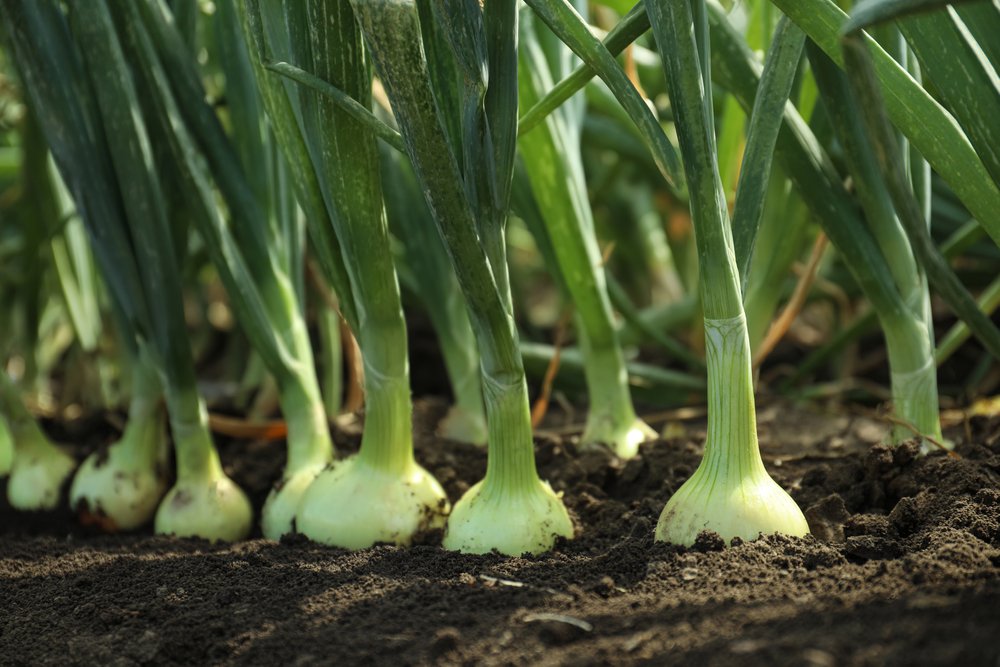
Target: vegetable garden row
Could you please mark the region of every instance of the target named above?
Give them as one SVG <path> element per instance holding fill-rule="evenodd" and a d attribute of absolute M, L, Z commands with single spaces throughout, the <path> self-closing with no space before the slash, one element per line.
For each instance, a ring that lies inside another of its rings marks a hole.
<path fill-rule="evenodd" d="M 1000 332 L 989 316 L 1000 302 L 1000 6 L 995 1 L 863 0 L 854 4 L 824 0 L 644 0 L 636 4 L 493 0 L 0 0 L 0 99 L 0 276 L 0 467 L 13 508 L 53 510 L 68 479 L 70 507 L 110 530 L 132 531 L 152 521 L 158 533 L 234 541 L 251 533 L 256 509 L 224 470 L 213 442 L 203 372 L 207 335 L 226 328 L 235 354 L 222 373 L 248 413 L 274 399 L 287 441 L 287 464 L 258 515 L 265 538 L 297 533 L 320 543 L 358 550 L 382 542 L 406 545 L 429 530 L 443 528 L 443 548 L 464 552 L 542 553 L 575 531 L 563 501 L 537 473 L 528 372 L 548 391 L 556 370 L 577 367 L 587 412 L 579 444 L 629 459 L 659 434 L 637 415 L 636 404 L 707 404 L 707 437 L 700 466 L 666 504 L 655 529 L 656 540 L 691 546 L 705 529 L 726 539 L 810 532 L 803 512 L 766 471 L 758 448 L 755 397 L 762 364 L 798 316 L 847 302 L 813 351 L 775 387 L 792 394 L 811 386 L 865 332 L 882 332 L 894 443 L 917 438 L 923 453 L 951 446 L 942 436 L 937 370 L 960 350 L 973 359 L 968 388 L 995 385 Z M 432 325 L 454 399 L 440 434 L 487 447 L 486 475 L 454 504 L 414 455 L 408 323 L 403 304 Z M 128 401 L 122 438 L 79 464 L 38 425 L 39 403 L 53 385 L 72 403 L 106 410 Z M 350 390 L 363 386 L 364 426 L 359 452 L 338 459 L 328 420 L 360 403 Z M 531 305 L 544 284 L 555 318 Z M 541 346 L 539 330 L 574 339 Z M 958 318 L 941 336 L 941 320 Z"/>

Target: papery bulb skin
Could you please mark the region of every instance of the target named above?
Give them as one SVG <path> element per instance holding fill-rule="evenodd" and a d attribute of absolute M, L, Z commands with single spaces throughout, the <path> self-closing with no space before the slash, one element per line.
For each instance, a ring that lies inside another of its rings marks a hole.
<path fill-rule="evenodd" d="M 485 480 L 474 486 L 458 501 L 449 519 L 442 545 L 447 549 L 468 553 L 488 553 L 495 550 L 504 555 L 517 556 L 527 553 L 536 554 L 550 550 L 558 537 L 572 538 L 574 532 L 572 522 L 561 500 L 546 482 L 537 481 L 532 487 L 512 489 L 508 492 L 484 489 Z"/>
<path fill-rule="evenodd" d="M 736 537 L 751 541 L 763 534 L 779 533 L 804 537 L 809 531 L 805 517 L 794 501 L 768 474 L 759 453 L 750 360 L 750 351 L 745 320 L 742 314 L 732 319 L 705 319 L 709 406 L 707 434 L 704 457 L 695 472 L 670 499 L 661 514 L 655 532 L 656 540 L 691 546 L 700 531 L 707 530 L 716 532 L 727 542 Z"/>
<path fill-rule="evenodd" d="M 445 492 L 435 478 L 413 461 L 401 471 L 371 465 L 357 455 L 335 464 L 320 474 L 304 493 L 296 519 L 296 530 L 312 540 L 323 544 L 350 549 L 363 549 L 382 542 L 408 546 L 416 535 L 443 526 L 449 507 Z"/>
<path fill-rule="evenodd" d="M 253 518 L 253 511 L 248 498 L 236 483 L 219 471 L 217 475 L 179 480 L 161 502 L 155 517 L 155 533 L 180 537 L 197 537 L 212 541 L 238 541 L 250 534 Z"/>

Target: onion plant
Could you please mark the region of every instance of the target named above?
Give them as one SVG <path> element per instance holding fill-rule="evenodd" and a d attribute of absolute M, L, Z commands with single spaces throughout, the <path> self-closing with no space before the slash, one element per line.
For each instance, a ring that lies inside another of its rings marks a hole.
<path fill-rule="evenodd" d="M 727 539 L 737 536 L 753 539 L 762 533 L 806 534 L 809 530 L 804 517 L 789 495 L 768 476 L 761 459 L 757 441 L 750 349 L 743 306 L 740 272 L 733 249 L 733 235 L 718 168 L 705 5 L 701 0 L 679 2 L 648 0 L 644 5 L 662 55 L 686 179 L 699 254 L 700 293 L 704 318 L 708 378 L 709 422 L 704 458 L 696 471 L 667 503 L 656 529 L 657 539 L 691 545 L 701 530 L 714 530 Z M 659 125 L 652 126 L 633 86 L 622 78 L 607 48 L 588 32 L 580 17 L 567 5 L 551 0 L 532 0 L 528 3 L 573 50 L 608 83 L 638 125 L 665 177 L 676 178 L 668 168 L 673 152 Z M 770 165 L 771 149 L 788 89 L 777 75 L 767 103 L 758 114 L 766 130 L 759 133 L 764 164 L 744 164 L 741 180 L 754 177 L 754 185 L 736 206 L 747 211 L 733 215 L 754 234 L 759 221 L 759 206 Z M 783 38 L 802 45 L 802 34 L 788 28 Z"/>
<path fill-rule="evenodd" d="M 923 245 L 914 244 L 885 188 L 880 184 L 873 154 L 868 152 L 856 108 L 848 117 L 851 93 L 841 78 L 839 89 L 828 91 L 823 98 L 833 105 L 834 123 L 850 153 L 850 167 L 862 182 L 860 197 L 869 214 L 869 224 L 859 217 L 854 203 L 839 182 L 834 167 L 812 132 L 794 109 L 786 108 L 784 125 L 778 138 L 779 160 L 874 307 L 886 337 L 892 371 L 894 401 L 898 416 L 935 440 L 940 436 L 935 375 L 925 293 L 921 288 L 918 267 L 930 266 L 917 254 L 929 238 L 924 227 Z M 747 107 L 753 103 L 756 75 L 752 54 L 725 18 L 722 8 L 711 4 L 712 35 L 717 46 L 712 55 L 722 82 Z M 998 332 L 989 323 L 943 264 L 937 264 L 941 281 L 948 280 L 948 299 L 963 319 L 972 324 L 983 342 L 993 350 Z M 815 53 L 812 59 L 824 89 L 838 81 L 836 72 Z M 917 101 L 924 98 L 907 83 L 892 84 Z M 912 430 L 896 429 L 896 438 L 911 437 Z"/>
<path fill-rule="evenodd" d="M 312 540 L 349 548 L 363 548 L 378 542 L 409 543 L 417 533 L 441 525 L 449 506 L 440 484 L 415 461 L 412 443 L 412 414 L 406 332 L 382 195 L 375 134 L 334 101 L 263 70 L 265 61 L 280 60 L 298 65 L 308 73 L 333 84 L 364 107 L 370 107 L 371 78 L 357 25 L 349 4 L 335 0 L 283 2 L 275 0 L 247 0 L 241 3 L 244 31 L 255 65 L 255 74 L 270 117 L 289 162 L 299 161 L 296 180 L 315 244 L 325 248 L 317 254 L 330 276 L 341 276 L 338 295 L 349 295 L 351 306 L 345 313 L 361 347 L 365 380 L 365 421 L 360 452 L 321 473 L 303 496 L 295 528 Z"/>
<path fill-rule="evenodd" d="M 970 326 L 976 328 L 994 355 L 1000 358 L 1000 331 L 988 319 L 946 263 L 940 249 L 936 247 L 929 234 L 929 174 L 923 168 L 919 154 L 909 154 L 888 119 L 871 53 L 862 35 L 856 31 L 844 38 L 843 43 L 845 67 L 862 111 L 865 136 L 870 138 L 880 178 L 896 211 L 906 236 L 928 279 Z M 900 23 L 908 40 L 945 89 L 943 96 L 951 103 L 987 168 L 996 163 L 998 146 L 991 124 L 978 108 L 974 113 L 960 107 L 982 104 L 995 108 L 1000 100 L 1000 88 L 993 65 L 976 52 L 978 45 L 957 15 L 949 14 L 939 26 L 920 18 L 912 22 L 905 20 Z M 980 93 L 969 96 L 966 91 L 942 80 L 953 75 L 951 68 L 940 68 L 934 60 L 942 55 L 939 45 L 940 40 L 960 50 L 959 60 L 966 56 L 958 71 L 971 68 L 970 76 L 988 86 Z M 918 399 L 931 392 L 925 381 L 913 391 Z M 994 8 L 991 23 L 1000 25 L 1000 14 Z M 904 167 L 906 157 L 911 157 L 909 174 Z M 933 358 L 926 364 L 934 367 Z M 894 160 L 893 155 L 905 158 Z M 925 304 L 925 313 L 931 308 Z M 936 396 L 936 384 L 932 388 Z"/>
<path fill-rule="evenodd" d="M 778 159 L 783 170 L 791 179 L 803 200 L 841 254 L 868 298 L 872 301 L 897 354 L 897 372 L 895 386 L 909 389 L 896 401 L 905 421 L 916 420 L 926 425 L 928 436 L 936 433 L 936 395 L 927 361 L 931 345 L 921 342 L 928 327 L 916 322 L 905 297 L 894 284 L 888 261 L 871 233 L 857 213 L 853 202 L 839 182 L 829 157 L 796 110 L 788 106 L 778 140 Z M 885 60 L 889 55 L 874 46 L 878 80 L 893 92 L 888 110 L 918 149 L 922 144 L 948 179 L 965 172 L 971 180 L 960 187 L 969 205 L 983 211 L 993 188 L 985 179 L 966 137 L 958 137 L 946 113 L 908 80 L 900 78 Z M 746 111 L 754 104 L 760 67 L 744 40 L 731 26 L 724 10 L 714 2 L 708 2 L 708 14 L 713 47 L 710 51 L 715 82 L 733 94 Z M 992 350 L 996 334 L 941 261 L 935 260 L 940 282 L 954 298 L 948 298 L 963 320 L 973 323 L 980 339 Z M 847 20 L 819 0 L 816 14 L 802 14 L 797 6 L 788 10 L 831 57 L 840 62 L 832 27 Z M 595 74 L 596 66 L 577 69 L 525 115 L 525 122 L 536 123 Z M 608 36 L 608 45 L 617 51 L 648 28 L 650 18 L 637 6 Z M 924 115 L 941 131 L 935 136 L 913 122 L 912 115 Z M 946 155 L 941 149 L 941 136 L 949 136 L 961 155 Z M 932 255 L 925 233 L 912 252 L 922 249 Z M 737 249 L 741 271 L 748 254 Z M 896 265 L 901 279 L 906 275 L 905 263 Z M 987 216 L 983 226 L 989 231 L 993 216 Z M 753 283 L 748 286 L 748 300 L 756 291 Z"/>
<path fill-rule="evenodd" d="M 60 312 L 59 322 L 69 322 L 74 342 L 58 353 L 66 355 L 67 372 L 77 381 L 65 383 L 71 391 L 62 393 L 62 402 L 78 401 L 84 408 L 98 408 L 115 402 L 113 355 L 103 354 L 107 341 L 102 335 L 103 300 L 100 295 L 102 288 L 83 227 L 76 217 L 72 201 L 52 162 L 46 141 L 33 110 L 27 105 L 19 127 L 21 165 L 18 192 L 10 211 L 12 225 L 4 225 L 22 243 L 16 257 L 4 258 L 18 304 L 20 336 L 18 351 L 26 364 L 21 382 L 28 391 L 46 391 L 46 357 L 51 354 L 46 338 L 50 329 L 48 318 L 55 312 Z"/>
<path fill-rule="evenodd" d="M 814 271 L 872 307 L 803 361 L 787 388 L 865 331 L 883 331 L 895 417 L 894 442 L 918 435 L 925 452 L 942 444 L 936 369 L 970 333 L 1000 359 L 1000 330 L 987 316 L 1000 302 L 1000 279 L 975 273 L 1000 255 L 979 243 L 1000 240 L 1000 81 L 997 4 L 860 0 L 847 15 L 834 0 L 750 0 L 729 12 L 716 0 L 641 0 L 607 33 L 588 25 L 576 0 L 436 0 L 218 0 L 208 14 L 193 0 L 0 0 L 0 24 L 27 95 L 20 142 L 0 136 L 0 186 L 21 190 L 0 192 L 0 214 L 17 207 L 0 234 L 0 469 L 13 507 L 54 509 L 76 462 L 47 436 L 27 406 L 51 385 L 86 408 L 114 405 L 112 358 L 130 376 L 128 418 L 120 440 L 90 456 L 72 478 L 70 505 L 107 528 L 133 529 L 154 518 L 157 532 L 231 541 L 249 534 L 253 511 L 246 496 L 225 473 L 212 441 L 194 360 L 217 336 L 184 316 L 222 295 L 197 283 L 206 268 L 224 289 L 240 331 L 210 372 L 240 379 L 212 384 L 243 400 L 255 389 L 261 411 L 281 410 L 287 429 L 287 465 L 261 511 L 265 538 L 298 532 L 317 542 L 348 548 L 410 543 L 424 530 L 443 528 L 443 546 L 463 552 L 541 553 L 575 532 L 569 513 L 536 468 L 526 371 L 590 398 L 583 446 L 606 445 L 625 459 L 653 432 L 637 416 L 632 399 L 664 407 L 707 392 L 707 432 L 701 464 L 666 502 L 654 538 L 690 546 L 705 529 L 726 539 L 809 532 L 803 513 L 766 471 L 756 435 L 754 357 L 807 241 L 817 238 L 807 277 L 797 284 L 794 303 L 804 303 Z M 487 446 L 486 475 L 451 508 L 440 484 L 415 460 L 407 332 L 399 284 L 418 296 L 437 334 L 456 400 L 438 434 Z M 336 463 L 327 416 L 339 411 L 341 317 L 358 340 L 364 375 L 364 424 L 359 452 Z M 541 344 L 543 321 L 565 302 L 573 310 L 578 347 Z M 961 320 L 935 350 L 931 289 Z M 685 369 L 663 369 L 630 358 L 632 345 L 653 342 Z M 320 390 L 305 304 L 316 296 L 324 307 L 314 320 L 327 369 Z M 548 271 L 556 283 L 544 304 L 518 297 Z M 167 490 L 168 432 L 173 440 L 177 482 Z M 972 271 L 948 262 L 963 253 L 979 262 Z M 958 276 L 986 286 L 975 301 Z M 617 248 L 606 267 L 598 239 Z M 70 359 L 61 375 L 49 373 L 58 359 Z"/>
<path fill-rule="evenodd" d="M 273 540 L 293 531 L 301 498 L 316 476 L 331 462 L 333 450 L 304 315 L 302 246 L 304 242 L 294 207 L 288 206 L 282 192 L 284 165 L 266 121 L 243 42 L 235 7 L 229 2 L 220 3 L 216 27 L 226 77 L 233 142 L 229 141 L 212 109 L 204 102 L 180 104 L 180 100 L 201 100 L 205 97 L 194 61 L 167 13 L 156 3 L 115 2 L 128 31 L 128 52 L 138 65 L 135 76 L 148 107 L 153 134 L 171 156 L 162 163 L 164 177 L 172 172 L 194 223 L 208 249 L 237 316 L 261 360 L 276 381 L 280 406 L 288 429 L 287 442 L 288 456 L 283 476 L 270 493 L 261 515 L 264 535 Z M 233 222 L 228 224 L 219 208 L 205 164 L 214 166 L 214 175 Z"/>
<path fill-rule="evenodd" d="M 168 445 L 162 388 L 154 366 L 146 359 L 133 359 L 127 422 L 120 440 L 90 455 L 81 465 L 74 476 L 69 495 L 70 505 L 90 521 L 107 530 L 133 530 L 149 522 L 154 516 L 167 487 L 167 463 Z"/>
<path fill-rule="evenodd" d="M 706 9 L 701 0 L 673 2 L 647 0 L 646 6 L 667 74 L 667 83 L 692 200 L 692 212 L 698 244 L 702 303 L 705 320 L 706 349 L 709 380 L 709 424 L 704 459 L 692 476 L 667 503 L 656 528 L 657 539 L 690 544 L 702 528 L 712 528 L 726 539 L 736 536 L 753 538 L 762 533 L 778 532 L 801 536 L 809 531 L 803 515 L 787 493 L 768 476 L 758 451 L 749 341 L 743 307 L 738 265 L 731 249 L 733 240 L 716 160 Z M 786 41 L 792 45 L 786 54 L 769 62 L 774 78 L 751 118 L 751 130 L 738 189 L 733 227 L 753 239 L 757 225 L 777 129 L 803 40 L 800 30 L 784 25 L 771 46 L 779 54 Z"/>
<path fill-rule="evenodd" d="M 888 191 L 882 184 L 874 152 L 862 123 L 861 111 L 851 92 L 846 76 L 819 49 L 810 49 L 810 61 L 821 91 L 823 103 L 834 126 L 865 213 L 868 226 L 879 248 L 905 307 L 898 318 L 880 314 L 889 359 L 894 410 L 897 416 L 937 442 L 942 440 L 938 403 L 933 327 L 926 276 L 914 256 L 904 231 L 899 222 Z M 894 428 L 894 440 L 899 441 L 912 438 L 912 431 L 902 426 Z M 924 441 L 925 451 L 932 446 Z M 897 152 L 896 160 L 905 159 Z"/>
<path fill-rule="evenodd" d="M 388 220 L 400 248 L 395 261 L 401 282 L 418 297 L 431 320 L 437 336 L 454 397 L 454 403 L 438 427 L 438 433 L 449 439 L 476 444 L 485 445 L 487 440 L 486 422 L 481 387 L 478 350 L 462 294 L 443 243 L 437 232 L 415 176 L 405 157 L 397 151 L 385 149 L 382 155 L 383 184 Z"/>
<path fill-rule="evenodd" d="M 513 166 L 517 96 L 516 62 L 517 24 L 515 2 L 491 0 L 483 6 L 443 2 L 416 5 L 408 0 L 359 0 L 352 3 L 379 76 L 388 95 L 409 156 L 448 251 L 465 298 L 479 350 L 488 433 L 488 460 L 486 476 L 460 499 L 449 518 L 444 539 L 445 548 L 469 552 L 534 553 L 548 550 L 558 536 L 572 537 L 573 527 L 560 498 L 538 477 L 534 457 L 527 389 L 512 316 L 503 238 Z M 455 81 L 464 82 L 461 90 L 455 91 Z M 448 72 L 462 73 L 456 80 Z"/>
<path fill-rule="evenodd" d="M 197 391 L 194 366 L 185 329 L 177 262 L 178 241 L 168 221 L 167 205 L 155 170 L 149 132 L 141 114 L 136 90 L 109 7 L 104 1 L 74 4 L 66 11 L 55 1 L 4 0 L 0 9 L 17 65 L 61 173 L 87 227 L 104 280 L 142 350 L 146 350 L 162 381 L 169 413 L 177 467 L 177 481 L 157 508 L 156 525 L 157 532 L 217 539 L 238 539 L 248 534 L 253 514 L 248 499 L 224 472 L 208 431 L 207 410 Z"/>
<path fill-rule="evenodd" d="M 29 510 L 55 509 L 60 498 L 62 485 L 75 466 L 74 458 L 50 440 L 26 407 L 25 399 L 32 394 L 39 398 L 46 393 L 47 365 L 43 360 L 47 337 L 44 323 L 55 302 L 61 315 L 81 315 L 73 320 L 81 347 L 91 350 L 96 346 L 96 335 L 83 314 L 93 302 L 90 293 L 84 292 L 79 300 L 56 299 L 53 289 L 45 287 L 54 275 L 66 298 L 75 283 L 73 269 L 77 268 L 67 250 L 70 233 L 78 230 L 67 223 L 65 233 L 60 233 L 60 203 L 50 167 L 47 148 L 35 117 L 29 110 L 21 121 L 20 170 L 17 181 L 20 194 L 8 210 L 0 211 L 3 220 L 0 259 L 4 269 L 0 278 L 0 300 L 4 308 L 3 341 L 0 360 L 0 475 L 10 475 L 7 487 L 8 500 L 14 508 Z M 15 385 L 4 369 L 6 358 L 16 353 L 20 361 L 19 383 Z"/>
<path fill-rule="evenodd" d="M 0 450 L 5 449 L 9 476 L 7 483 L 7 498 L 13 508 L 25 510 L 54 510 L 59 502 L 62 485 L 77 465 L 72 456 L 51 442 L 22 401 L 19 391 L 5 371 L 0 371 L 0 427 Z"/>
<path fill-rule="evenodd" d="M 583 445 L 605 444 L 621 457 L 631 459 L 638 451 L 639 443 L 656 435 L 635 413 L 629 390 L 623 352 L 618 337 L 605 284 L 604 273 L 585 182 L 579 146 L 582 115 L 578 99 L 547 118 L 541 125 L 519 137 L 520 151 L 553 257 L 561 275 L 561 282 L 571 298 L 584 357 L 589 400 L 586 426 L 582 436 Z M 526 11 L 521 16 L 518 72 L 520 105 L 529 109 L 553 84 L 553 79 L 562 75 L 570 62 L 561 43 L 547 54 L 537 32 L 545 27 L 535 25 L 532 15 Z"/>
<path fill-rule="evenodd" d="M 91 454 L 75 472 L 69 492 L 69 506 L 79 513 L 82 520 L 110 531 L 135 529 L 151 520 L 167 488 L 167 464 L 168 444 L 160 381 L 148 359 L 142 358 L 119 312 L 106 313 L 104 287 L 100 280 L 83 226 L 76 217 L 71 198 L 49 158 L 48 150 L 33 115 L 29 115 L 24 136 L 24 178 L 29 182 L 36 212 L 31 218 L 49 237 L 50 257 L 67 318 L 71 324 L 86 366 L 97 368 L 97 377 L 85 370 L 74 383 L 71 376 L 64 381 L 66 385 L 78 385 L 75 392 L 64 392 L 63 403 L 74 398 L 87 405 L 103 399 L 109 406 L 114 404 L 111 366 L 119 365 L 121 375 L 130 375 L 128 421 L 121 439 Z M 102 345 L 104 317 L 115 320 L 116 345 Z"/>

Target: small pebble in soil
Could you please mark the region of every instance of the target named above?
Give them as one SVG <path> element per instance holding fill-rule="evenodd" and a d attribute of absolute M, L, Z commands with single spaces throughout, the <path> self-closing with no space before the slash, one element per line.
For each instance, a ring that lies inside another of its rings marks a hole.
<path fill-rule="evenodd" d="M 744 655 L 754 653 L 765 647 L 767 642 L 759 640 L 749 639 L 740 639 L 729 644 L 729 651 L 738 655 Z"/>

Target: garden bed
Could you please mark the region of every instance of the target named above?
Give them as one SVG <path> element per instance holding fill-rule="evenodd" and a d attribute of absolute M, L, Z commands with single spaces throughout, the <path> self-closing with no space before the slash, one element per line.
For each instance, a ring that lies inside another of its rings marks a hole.
<path fill-rule="evenodd" d="M 538 557 L 468 556 L 441 550 L 437 534 L 410 548 L 382 546 L 351 553 L 292 538 L 280 544 L 254 539 L 229 546 L 151 536 L 97 536 L 64 514 L 33 516 L 4 509 L 0 513 L 0 659 L 5 664 L 573 664 L 791 664 L 802 665 L 887 664 L 996 665 L 1000 649 L 1000 419 L 973 418 L 951 431 L 959 458 L 937 453 L 919 459 L 910 444 L 894 449 L 877 444 L 886 429 L 878 420 L 764 402 L 759 410 L 762 451 L 769 470 L 806 512 L 815 535 L 803 539 L 772 537 L 727 548 L 708 534 L 691 550 L 652 542 L 653 528 L 662 506 L 699 462 L 704 425 L 678 412 L 671 430 L 684 435 L 645 445 L 637 458 L 623 465 L 599 453 L 577 453 L 572 440 L 542 433 L 537 448 L 540 471 L 564 497 L 577 525 L 577 537 Z M 417 456 L 456 500 L 486 469 L 483 450 L 430 437 L 428 427 L 444 410 L 437 402 L 418 402 Z M 281 444 L 228 442 L 220 447 L 229 471 L 259 505 L 284 461 Z M 357 446 L 359 426 L 342 422 L 337 438 L 342 450 Z"/>

